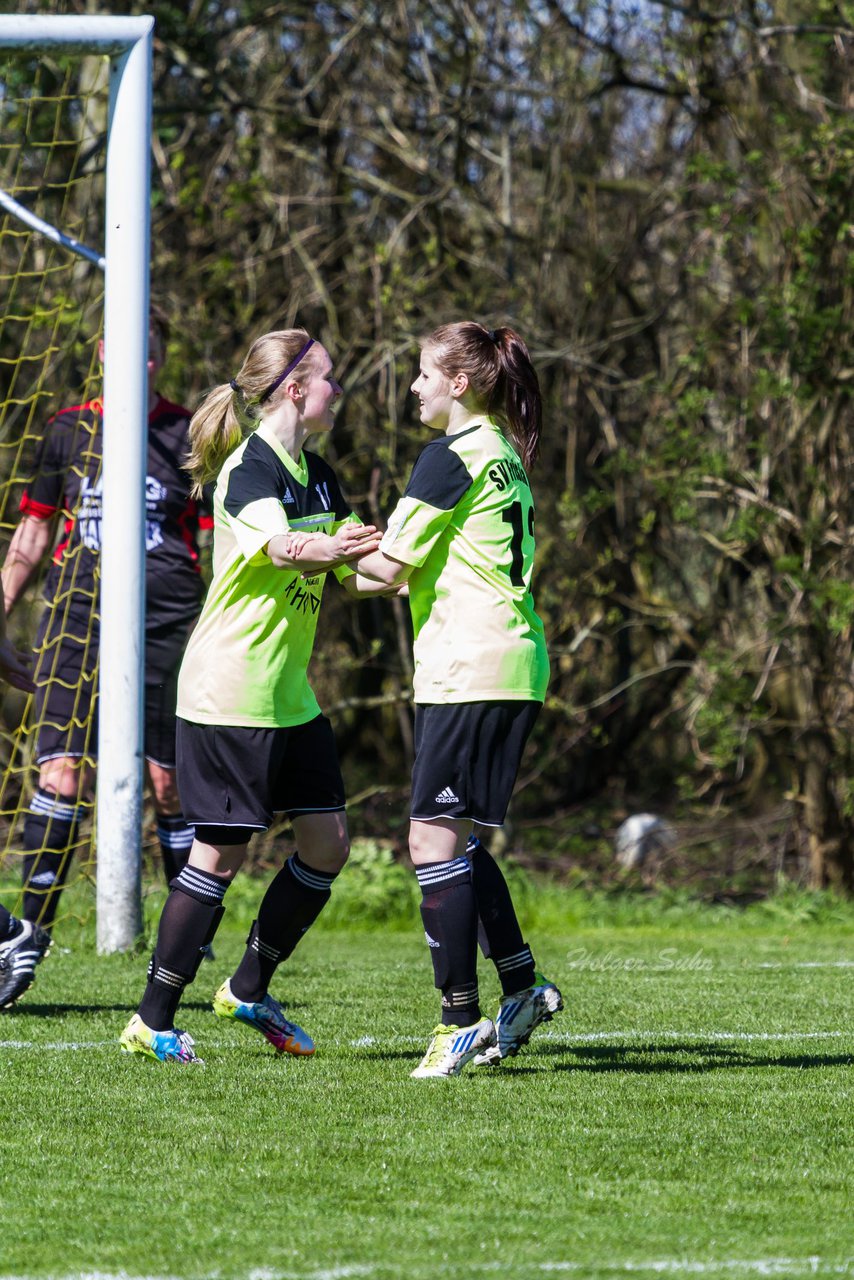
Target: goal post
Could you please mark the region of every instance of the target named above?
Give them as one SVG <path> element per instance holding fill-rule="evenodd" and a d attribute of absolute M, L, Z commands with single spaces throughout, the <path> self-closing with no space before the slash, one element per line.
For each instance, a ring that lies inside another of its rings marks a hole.
<path fill-rule="evenodd" d="M 105 170 L 104 401 L 101 576 L 100 682 L 97 800 L 97 948 L 103 954 L 131 948 L 141 929 L 142 726 L 145 565 L 144 556 L 149 282 L 152 17 L 42 16 L 0 16 L 0 49 L 106 56 L 110 58 L 110 92 Z"/>

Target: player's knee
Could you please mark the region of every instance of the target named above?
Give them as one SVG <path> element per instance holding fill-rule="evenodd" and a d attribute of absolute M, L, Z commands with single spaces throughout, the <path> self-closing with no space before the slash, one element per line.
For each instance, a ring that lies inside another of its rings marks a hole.
<path fill-rule="evenodd" d="M 409 840 L 409 848 L 411 860 L 416 867 L 442 861 L 453 855 L 453 844 L 449 849 L 447 840 L 442 838 L 444 833 L 436 830 L 427 823 L 412 822 L 410 827 Z"/>
<path fill-rule="evenodd" d="M 349 839 L 345 835 L 336 843 L 312 851 L 308 858 L 300 850 L 300 857 L 317 870 L 332 874 L 336 874 L 341 871 L 348 859 L 350 851 Z"/>
<path fill-rule="evenodd" d="M 157 811 L 164 814 L 179 813 L 181 808 L 177 784 L 177 773 L 175 769 L 168 769 L 148 762 L 147 772 Z"/>
<path fill-rule="evenodd" d="M 342 812 L 316 814 L 306 814 L 291 818 L 300 858 L 306 865 L 324 873 L 335 875 L 343 868 L 350 854 L 350 842 L 346 815 Z"/>
<path fill-rule="evenodd" d="M 82 760 L 72 757 L 58 757 L 41 763 L 39 770 L 39 789 L 59 797 L 73 797 L 88 789 L 91 783 L 91 770 Z"/>

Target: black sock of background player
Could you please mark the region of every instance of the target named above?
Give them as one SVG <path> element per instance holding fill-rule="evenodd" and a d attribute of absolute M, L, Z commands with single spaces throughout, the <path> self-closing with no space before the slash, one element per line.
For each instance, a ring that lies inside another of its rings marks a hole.
<path fill-rule="evenodd" d="M 23 918 L 50 931 L 70 865 L 77 834 L 80 808 L 75 797 L 62 797 L 39 786 L 32 797 L 23 828 L 22 878 L 23 886 Z"/>
<path fill-rule="evenodd" d="M 163 867 L 167 883 L 176 878 L 187 863 L 194 839 L 194 828 L 186 822 L 182 813 L 168 815 L 156 814 L 157 837 L 160 843 Z"/>

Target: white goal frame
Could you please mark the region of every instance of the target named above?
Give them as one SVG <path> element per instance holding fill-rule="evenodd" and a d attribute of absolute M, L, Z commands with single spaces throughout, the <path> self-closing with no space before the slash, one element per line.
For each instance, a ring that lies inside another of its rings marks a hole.
<path fill-rule="evenodd" d="M 100 688 L 97 801 L 97 949 L 102 954 L 130 949 L 141 932 L 142 731 L 145 563 L 145 484 L 147 449 L 147 372 L 149 293 L 151 75 L 154 17 L 43 16 L 0 16 L 0 47 L 110 56 L 110 97 L 106 163 L 104 366 L 103 501 L 102 516 Z"/>

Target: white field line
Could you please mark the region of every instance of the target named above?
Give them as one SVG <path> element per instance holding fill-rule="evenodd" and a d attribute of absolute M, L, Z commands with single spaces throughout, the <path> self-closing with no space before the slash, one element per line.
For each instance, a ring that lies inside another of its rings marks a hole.
<path fill-rule="evenodd" d="M 644 1044 L 664 1039 L 704 1042 L 709 1041 L 732 1042 L 772 1042 L 845 1038 L 850 1034 L 841 1030 L 807 1031 L 796 1030 L 772 1033 L 729 1032 L 698 1029 L 687 1030 L 665 1029 L 640 1030 L 636 1029 L 614 1030 L 571 1035 L 548 1029 L 538 1032 L 538 1041 L 552 1040 L 568 1046 L 583 1047 L 586 1043 L 620 1042 L 635 1041 Z M 106 1048 L 117 1049 L 118 1037 L 104 1040 L 39 1042 L 31 1040 L 0 1040 L 0 1050 L 77 1051 Z M 419 1035 L 380 1037 L 367 1035 L 357 1039 L 346 1041 L 335 1039 L 325 1042 L 337 1048 L 344 1046 L 351 1048 L 390 1047 L 421 1045 L 425 1037 Z M 204 1048 L 231 1048 L 238 1042 L 232 1039 L 204 1038 Z M 9 1280 L 1 1275 L 0 1280 Z M 92 1280 L 102 1280 L 93 1276 Z"/>
<path fill-rule="evenodd" d="M 539 1043 L 553 1041 L 570 1046 L 583 1046 L 593 1041 L 598 1043 L 636 1041 L 646 1044 L 657 1039 L 677 1039 L 687 1041 L 788 1041 L 803 1039 L 832 1039 L 849 1036 L 848 1032 L 757 1032 L 705 1032 L 701 1029 L 690 1032 L 660 1028 L 643 1032 L 634 1029 L 614 1032 L 587 1032 L 578 1036 L 568 1036 L 552 1029 L 539 1030 L 536 1034 Z M 378 1044 L 420 1044 L 424 1042 L 424 1036 L 393 1036 L 386 1038 L 371 1036 L 363 1036 L 350 1042 L 350 1048 L 370 1048 Z"/>
<path fill-rule="evenodd" d="M 797 1039 L 815 1039 L 843 1037 L 848 1033 L 840 1030 L 812 1031 L 795 1031 L 771 1033 L 725 1032 L 716 1031 L 659 1029 L 646 1031 L 632 1030 L 620 1031 L 594 1032 L 576 1036 L 562 1037 L 555 1031 L 545 1030 L 539 1035 L 539 1039 L 565 1039 L 572 1043 L 584 1043 L 590 1041 L 637 1039 L 646 1041 L 657 1038 L 671 1038 L 722 1041 L 773 1041 Z"/>
<path fill-rule="evenodd" d="M 776 1258 L 697 1260 L 685 1258 L 638 1260 L 596 1260 L 589 1262 L 569 1260 L 525 1264 L 525 1274 L 559 1275 L 584 1273 L 597 1278 L 633 1274 L 726 1276 L 793 1277 L 816 1276 L 854 1276 L 854 1259 L 832 1261 L 813 1255 L 803 1258 Z M 249 1270 L 245 1280 L 363 1280 L 389 1272 L 386 1264 L 347 1264 L 329 1268 L 295 1271 L 266 1268 Z M 51 1275 L 45 1280 L 175 1280 L 174 1275 L 138 1275 L 122 1271 L 118 1273 L 85 1271 Z M 506 1262 L 480 1262 L 472 1260 L 466 1264 L 466 1273 L 474 1276 L 506 1271 Z M 0 1280 L 30 1280 L 26 1275 L 2 1275 Z M 220 1272 L 208 1272 L 205 1280 L 220 1280 Z"/>
<path fill-rule="evenodd" d="M 854 968 L 854 959 L 847 958 L 834 960 L 804 961 L 759 961 L 748 964 L 738 963 L 721 963 L 716 959 L 704 954 L 700 948 L 698 955 L 708 963 L 707 968 L 695 964 L 693 971 L 701 973 L 717 972 L 738 973 L 765 970 L 786 971 L 804 969 L 841 969 Z M 679 958 L 673 959 L 667 957 L 667 962 L 658 964 L 648 963 L 646 968 L 638 967 L 639 973 L 656 973 L 664 971 L 677 972 L 690 974 L 693 968 L 687 963 L 680 963 Z M 574 964 L 570 963 L 567 967 L 572 971 L 584 971 L 586 967 L 595 970 L 595 966 L 587 966 L 583 963 Z M 616 960 L 613 969 L 619 968 Z"/>
<path fill-rule="evenodd" d="M 777 1258 L 747 1260 L 733 1259 L 702 1261 L 687 1259 L 657 1259 L 646 1261 L 626 1261 L 597 1263 L 590 1265 L 571 1262 L 545 1263 L 539 1264 L 539 1269 L 547 1273 L 568 1273 L 587 1270 L 598 1275 L 631 1274 L 636 1272 L 684 1275 L 736 1275 L 740 1274 L 766 1276 L 851 1275 L 854 1261 L 849 1259 L 839 1263 L 832 1263 L 815 1256 L 802 1259 Z"/>

